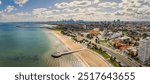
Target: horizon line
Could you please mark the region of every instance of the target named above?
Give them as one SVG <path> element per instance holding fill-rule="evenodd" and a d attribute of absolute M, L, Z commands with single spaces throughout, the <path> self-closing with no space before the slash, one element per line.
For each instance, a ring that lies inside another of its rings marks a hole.
<path fill-rule="evenodd" d="M 150 22 L 150 20 L 123 20 L 118 19 L 114 20 L 106 20 L 96 21 L 92 21 L 78 20 L 73 20 L 75 22 L 81 21 L 86 22 L 111 22 L 115 21 L 120 20 L 120 22 Z M 15 22 L 13 23 L 18 22 L 62 22 L 60 21 L 64 22 L 62 21 L 68 21 L 72 20 L 72 19 L 68 20 L 64 20 L 50 21 L 0 21 L 0 23 L 12 23 Z"/>

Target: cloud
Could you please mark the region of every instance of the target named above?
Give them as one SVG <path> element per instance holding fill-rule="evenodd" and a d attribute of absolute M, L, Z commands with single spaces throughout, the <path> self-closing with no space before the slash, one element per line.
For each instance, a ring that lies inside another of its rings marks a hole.
<path fill-rule="evenodd" d="M 36 8 L 38 9 L 33 9 L 32 13 L 35 15 L 37 14 L 41 14 L 49 9 L 45 8 Z"/>
<path fill-rule="evenodd" d="M 102 0 L 83 0 L 85 1 L 89 1 L 93 4 L 96 4 L 100 2 Z"/>
<path fill-rule="evenodd" d="M 144 5 L 136 11 L 138 12 L 136 13 L 141 14 L 150 14 L 150 7 L 146 5 Z"/>
<path fill-rule="evenodd" d="M 61 8 L 60 9 L 66 8 L 79 7 L 85 7 L 91 5 L 91 1 L 87 0 L 83 0 L 79 1 L 75 0 L 77 1 L 68 2 L 64 2 L 55 4 L 56 9 L 57 8 Z"/>
<path fill-rule="evenodd" d="M 45 17 L 44 12 L 48 10 L 47 8 L 36 8 L 38 9 L 33 9 L 32 14 L 34 17 L 39 18 L 44 18 Z"/>
<path fill-rule="evenodd" d="M 16 19 L 15 15 L 7 15 L 3 14 L 1 15 L 0 13 L 0 20 L 6 21 L 15 20 Z"/>
<path fill-rule="evenodd" d="M 29 21 L 27 20 L 38 21 L 47 21 L 51 20 L 53 21 L 65 19 L 68 20 L 68 19 L 83 20 L 91 21 L 110 20 L 118 19 L 125 20 L 150 20 L 150 0 L 121 0 L 121 2 L 112 2 L 114 1 L 109 2 L 109 0 L 105 1 L 106 0 L 75 0 L 69 1 L 71 0 L 66 0 L 66 2 L 59 3 L 53 4 L 55 5 L 48 8 L 38 8 L 34 9 L 30 12 L 20 12 L 13 15 L 10 12 L 16 9 L 15 8 L 14 6 L 9 6 L 5 9 L 1 11 L 0 12 L 0 18 L 3 17 L 12 20 L 12 19 L 20 21 L 22 20 Z M 24 4 L 29 0 L 14 0 L 17 1 L 26 1 Z M 23 4 L 19 5 L 22 6 Z M 3 20 L 5 20 L 4 18 Z M 6 14 L 7 13 L 9 14 Z"/>
<path fill-rule="evenodd" d="M 15 3 L 22 7 L 22 6 L 28 2 L 28 0 L 14 0 Z"/>
<path fill-rule="evenodd" d="M 6 9 L 3 10 L 4 13 L 9 13 L 13 11 L 14 9 L 15 11 L 15 7 L 13 6 L 8 5 L 6 8 Z"/>
<path fill-rule="evenodd" d="M 36 18 L 40 18 L 41 19 L 43 18 L 47 20 L 55 20 L 70 19 L 81 20 L 79 19 L 86 20 L 91 20 L 95 21 L 100 20 L 112 20 L 118 18 L 124 20 L 138 20 L 140 15 L 140 19 L 145 19 L 145 17 L 148 17 L 149 12 L 150 8 L 149 10 L 150 7 L 147 5 L 144 6 L 143 4 L 149 4 L 148 0 L 121 0 L 123 1 L 119 3 L 115 2 L 100 2 L 100 0 L 74 0 L 76 1 L 68 2 L 64 2 L 55 4 L 55 6 L 56 8 L 51 7 L 50 9 L 38 9 L 36 12 L 36 13 L 33 13 Z M 116 10 L 112 12 L 110 12 L 105 10 L 105 8 L 112 8 Z M 57 10 L 57 13 L 56 11 L 54 12 L 51 10 Z M 103 7 L 103 11 L 102 9 Z M 33 11 L 35 12 L 35 10 Z"/>
<path fill-rule="evenodd" d="M 104 8 L 117 8 L 118 6 L 119 5 L 115 2 L 102 2 L 104 3 L 99 3 L 98 6 Z"/>
<path fill-rule="evenodd" d="M 27 12 L 20 12 L 15 14 L 18 16 L 29 16 L 31 15 Z"/>
<path fill-rule="evenodd" d="M 32 14 L 35 15 L 50 15 L 55 13 L 55 14 L 60 12 L 60 10 L 57 10 L 45 8 L 36 8 L 38 9 L 33 9 Z"/>
<path fill-rule="evenodd" d="M 134 20 L 132 19 L 137 20 L 143 20 L 141 19 L 145 20 L 149 19 L 146 17 L 150 17 L 150 5 L 149 4 L 150 0 L 122 0 L 121 4 L 120 2 L 119 5 L 119 10 L 118 10 L 112 14 L 116 15 L 114 16 L 119 16 L 120 18 L 120 16 L 128 18 L 127 17 L 129 18 L 127 19 Z"/>
<path fill-rule="evenodd" d="M 107 13 L 97 12 L 91 12 L 87 13 L 78 13 L 64 14 L 62 16 L 63 18 L 68 19 L 80 20 L 91 21 L 99 21 L 100 19 L 102 20 L 109 20 L 113 19 L 109 17 L 111 17 L 111 15 Z M 59 20 L 62 19 L 61 17 Z M 106 18 L 107 18 L 108 19 L 106 19 Z"/>
<path fill-rule="evenodd" d="M 87 11 L 85 9 L 79 8 L 72 9 L 66 8 L 68 9 L 64 9 L 64 12 L 72 13 L 76 13 L 80 12 L 81 13 Z"/>
<path fill-rule="evenodd" d="M 53 14 L 54 13 L 57 14 L 55 13 L 60 13 L 60 10 L 54 9 L 56 10 L 51 10 Z"/>
<path fill-rule="evenodd" d="M 76 8 L 68 8 L 61 10 L 65 13 L 86 13 L 98 10 L 94 7 L 90 7 L 82 8 L 78 7 Z"/>
<path fill-rule="evenodd" d="M 99 3 L 101 1 L 99 0 L 94 0 L 93 3 Z"/>
<path fill-rule="evenodd" d="M 2 3 L 2 1 L 0 0 L 0 6 Z"/>
<path fill-rule="evenodd" d="M 141 0 L 122 0 L 122 1 L 119 5 L 120 8 L 124 8 L 133 7 L 140 7 L 143 3 L 143 1 Z"/>
<path fill-rule="evenodd" d="M 38 9 L 33 9 L 32 14 L 33 17 L 38 18 L 42 18 L 46 19 L 50 17 L 52 15 L 59 14 L 60 12 L 60 10 L 53 9 L 43 8 L 36 8 Z"/>
<path fill-rule="evenodd" d="M 6 8 L 0 11 L 0 20 L 4 21 L 14 19 L 15 17 L 15 15 L 8 14 L 11 13 L 14 9 L 15 11 L 15 7 L 10 5 L 9 4 Z"/>

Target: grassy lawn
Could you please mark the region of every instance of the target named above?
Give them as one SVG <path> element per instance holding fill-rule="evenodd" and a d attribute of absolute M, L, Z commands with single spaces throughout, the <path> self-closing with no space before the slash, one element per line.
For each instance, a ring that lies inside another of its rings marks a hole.
<path fill-rule="evenodd" d="M 108 54 L 96 49 L 92 48 L 92 50 L 102 55 L 103 55 L 103 57 L 107 59 L 111 57 L 108 55 Z"/>
<path fill-rule="evenodd" d="M 53 31 L 57 31 L 61 32 L 63 30 L 59 29 L 55 28 L 57 29 L 53 29 Z"/>
<path fill-rule="evenodd" d="M 117 63 L 119 62 L 115 61 L 109 60 L 110 63 L 116 67 L 122 67 Z"/>
<path fill-rule="evenodd" d="M 100 42 L 105 43 L 109 42 L 106 40 L 100 40 Z"/>
<path fill-rule="evenodd" d="M 92 48 L 90 49 L 100 54 L 106 59 L 114 66 L 117 67 L 121 67 L 117 61 L 115 60 L 110 60 L 110 56 L 106 53 L 102 52 L 101 50 L 97 50 L 97 49 Z"/>

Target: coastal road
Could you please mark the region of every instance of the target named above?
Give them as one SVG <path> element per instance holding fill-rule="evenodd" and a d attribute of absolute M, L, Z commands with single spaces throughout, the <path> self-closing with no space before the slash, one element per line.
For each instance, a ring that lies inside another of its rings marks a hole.
<path fill-rule="evenodd" d="M 113 57 L 116 57 L 119 61 L 120 62 L 129 67 L 139 67 L 140 65 L 141 64 L 137 62 L 133 59 L 128 56 L 124 55 L 121 54 L 108 47 L 101 44 L 99 44 L 95 43 L 95 41 L 84 38 L 87 40 L 91 41 L 91 42 L 96 44 L 100 47 L 101 47 L 103 51 L 105 51 Z"/>
<path fill-rule="evenodd" d="M 119 61 L 127 66 L 132 67 L 139 67 L 141 65 L 133 59 L 125 55 L 120 55 L 122 54 L 118 53 L 115 51 L 105 46 L 101 45 L 99 45 L 102 49 L 103 50 L 105 51 L 112 56 L 117 58 Z"/>

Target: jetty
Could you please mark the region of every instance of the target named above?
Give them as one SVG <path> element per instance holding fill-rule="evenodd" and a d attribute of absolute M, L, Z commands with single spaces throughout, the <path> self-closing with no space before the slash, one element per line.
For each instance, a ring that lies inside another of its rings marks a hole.
<path fill-rule="evenodd" d="M 79 49 L 71 51 L 58 52 L 54 52 L 54 53 L 50 55 L 53 57 L 57 58 L 62 56 L 63 55 L 71 54 L 77 52 L 81 51 L 87 48 L 81 48 L 83 49 Z"/>

